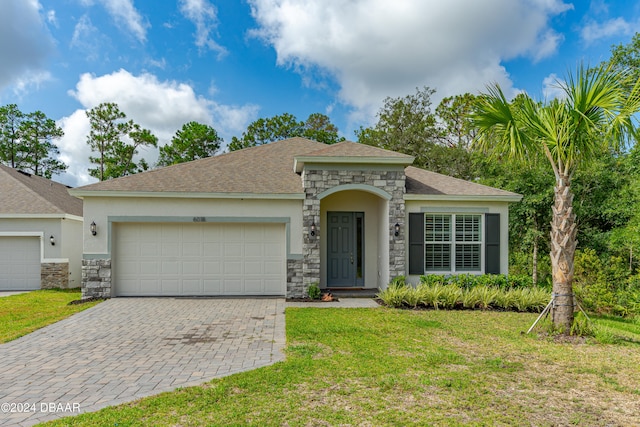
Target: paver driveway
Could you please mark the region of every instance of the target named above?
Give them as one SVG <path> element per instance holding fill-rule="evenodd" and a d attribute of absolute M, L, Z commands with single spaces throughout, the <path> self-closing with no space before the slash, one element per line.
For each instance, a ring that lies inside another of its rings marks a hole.
<path fill-rule="evenodd" d="M 285 343 L 284 320 L 284 299 L 204 299 L 158 298 L 115 298 L 14 341 L 0 345 L 0 404 L 14 404 L 11 409 L 20 409 L 21 404 L 28 403 L 27 413 L 5 413 L 6 405 L 0 413 L 0 425 L 27 425 L 80 412 L 90 412 L 105 407 L 181 387 L 199 384 L 214 378 L 274 363 L 284 359 L 282 349 Z"/>

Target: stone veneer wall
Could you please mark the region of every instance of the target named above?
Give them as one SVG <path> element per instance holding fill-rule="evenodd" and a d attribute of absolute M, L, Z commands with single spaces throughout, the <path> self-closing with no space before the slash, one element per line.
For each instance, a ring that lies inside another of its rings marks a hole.
<path fill-rule="evenodd" d="M 65 262 L 63 263 L 41 263 L 41 289 L 64 288 L 68 288 L 69 284 L 69 264 Z"/>
<path fill-rule="evenodd" d="M 82 299 L 95 298 L 111 298 L 111 259 L 82 259 Z"/>
<path fill-rule="evenodd" d="M 286 294 L 287 298 L 301 298 L 307 296 L 304 291 L 303 282 L 303 259 L 287 259 L 287 287 Z"/>
<path fill-rule="evenodd" d="M 405 247 L 406 224 L 404 224 L 405 216 L 405 205 L 403 197 L 405 192 L 405 177 L 404 168 L 396 170 L 330 170 L 318 168 L 305 169 L 303 173 L 303 184 L 305 191 L 305 197 L 303 209 L 303 248 L 302 289 L 295 289 L 296 294 L 306 295 L 309 285 L 320 280 L 320 229 L 322 225 L 320 217 L 320 201 L 316 196 L 329 189 L 340 185 L 355 184 L 362 184 L 374 186 L 385 191 L 390 194 L 388 223 L 389 237 L 389 279 L 405 273 L 406 252 Z M 316 232 L 314 237 L 310 236 L 310 227 L 312 223 L 316 223 Z M 396 223 L 400 224 L 400 232 L 398 237 L 394 236 L 394 227 Z"/>

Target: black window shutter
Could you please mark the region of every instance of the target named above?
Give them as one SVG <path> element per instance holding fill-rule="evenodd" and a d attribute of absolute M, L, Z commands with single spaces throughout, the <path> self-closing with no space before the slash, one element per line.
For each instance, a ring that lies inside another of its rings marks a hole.
<path fill-rule="evenodd" d="M 424 251 L 425 240 L 424 231 L 424 213 L 409 213 L 409 274 L 414 275 L 420 275 L 424 274 L 424 268 L 425 264 Z"/>
<path fill-rule="evenodd" d="M 500 274 L 500 214 L 494 214 L 485 214 L 485 274 Z"/>

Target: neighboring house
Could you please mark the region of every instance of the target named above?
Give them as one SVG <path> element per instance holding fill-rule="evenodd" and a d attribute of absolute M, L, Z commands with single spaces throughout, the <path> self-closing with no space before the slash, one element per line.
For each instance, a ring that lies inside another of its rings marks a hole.
<path fill-rule="evenodd" d="M 82 234 L 82 200 L 69 195 L 67 186 L 44 178 L 0 165 L 0 291 L 15 290 L 32 290 L 44 288 L 77 288 L 81 286 Z"/>
<path fill-rule="evenodd" d="M 328 145 L 302 138 L 294 138 L 77 188 L 70 193 L 84 199 L 84 297 L 163 295 L 275 295 L 291 297 L 305 296 L 309 284 L 318 283 L 321 288 L 384 288 L 394 276 L 407 275 L 414 283 L 424 273 L 508 273 L 508 203 L 521 199 L 515 194 L 411 167 L 412 156 L 351 142 Z M 90 223 L 95 223 L 95 236 L 87 232 Z"/>

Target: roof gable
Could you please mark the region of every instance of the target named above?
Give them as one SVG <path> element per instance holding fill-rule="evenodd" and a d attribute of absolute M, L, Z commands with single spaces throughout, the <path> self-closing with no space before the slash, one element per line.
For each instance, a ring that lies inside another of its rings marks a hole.
<path fill-rule="evenodd" d="M 6 166 L 0 165 L 0 202 L 0 214 L 66 214 L 82 216 L 82 200 L 70 195 L 67 186 L 36 175 L 27 174 Z"/>

